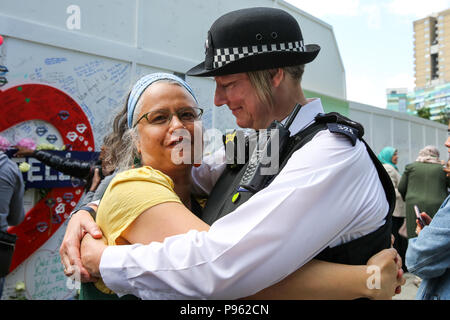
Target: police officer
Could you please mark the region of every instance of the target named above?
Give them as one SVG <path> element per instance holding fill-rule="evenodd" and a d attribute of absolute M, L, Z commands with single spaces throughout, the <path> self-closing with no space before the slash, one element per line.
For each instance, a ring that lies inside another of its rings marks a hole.
<path fill-rule="evenodd" d="M 245 128 L 265 129 L 276 121 L 289 127 L 286 147 L 280 153 L 280 166 L 278 171 L 253 189 L 242 183 L 251 165 L 228 166 L 216 184 L 204 178 L 205 172 L 217 165 L 206 160 L 194 175 L 194 179 L 199 187 L 211 195 L 204 213 L 204 220 L 214 222 L 209 232 L 200 233 L 193 230 L 186 234 L 168 238 L 163 244 L 104 247 L 93 239 L 85 246 L 98 253 L 87 270 L 98 276 L 101 262 L 101 275 L 107 286 L 118 294 L 129 293 L 145 298 L 161 298 L 172 292 L 183 296 L 217 298 L 234 298 L 248 296 L 282 279 L 315 257 L 341 263 L 364 264 L 372 254 L 390 246 L 390 214 L 392 210 L 392 185 L 368 146 L 361 139 L 363 130 L 361 126 L 337 114 L 325 115 L 320 99 L 306 99 L 301 87 L 301 79 L 305 65 L 315 59 L 320 49 L 318 45 L 305 45 L 297 20 L 283 10 L 271 8 L 250 8 L 229 12 L 215 21 L 207 34 L 205 60 L 186 74 L 194 76 L 215 77 L 216 87 L 214 102 L 218 106 L 226 104 L 235 117 L 238 126 Z"/>

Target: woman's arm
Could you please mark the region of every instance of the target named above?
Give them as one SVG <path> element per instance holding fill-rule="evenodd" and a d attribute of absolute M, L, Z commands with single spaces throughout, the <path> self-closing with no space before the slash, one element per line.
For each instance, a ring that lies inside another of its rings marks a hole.
<path fill-rule="evenodd" d="M 91 169 L 91 163 L 82 161 L 81 160 L 62 157 L 45 150 L 33 150 L 26 147 L 20 146 L 14 146 L 19 150 L 15 153 L 14 157 L 33 157 L 46 165 L 51 167 L 56 170 L 68 175 L 82 179 L 86 178 L 89 174 Z"/>
<path fill-rule="evenodd" d="M 367 266 L 350 266 L 340 265 L 318 261 L 313 261 L 292 275 L 287 277 L 285 281 L 270 288 L 262 291 L 266 298 L 275 299 L 299 299 L 303 298 L 340 299 L 373 296 L 368 290 L 366 283 L 369 276 Z M 125 229 L 120 228 L 120 237 L 115 239 L 117 244 L 133 244 L 137 243 L 146 244 L 154 241 L 163 242 L 166 237 L 185 233 L 190 230 L 207 231 L 210 227 L 198 218 L 179 202 L 170 200 L 150 206 L 141 213 L 138 212 Z M 101 255 L 106 247 L 101 241 L 96 241 L 94 245 L 88 236 L 83 242 L 82 249 L 82 257 L 83 263 L 91 274 L 98 275 Z M 394 262 L 394 270 L 388 274 L 396 280 L 397 270 Z M 395 285 L 389 294 L 390 298 L 395 293 Z M 390 261 L 394 261 L 395 257 L 391 253 Z M 385 283 L 395 283 L 395 281 L 385 281 Z M 117 198 L 112 197 L 112 202 Z M 388 288 L 383 285 L 382 289 Z M 91 242 L 91 246 L 86 242 Z M 383 280 L 388 278 L 383 276 Z"/>
<path fill-rule="evenodd" d="M 400 286 L 405 283 L 401 269 L 401 260 L 394 249 L 385 249 L 372 257 L 367 263 L 367 265 L 349 265 L 332 263 L 314 259 L 310 261 L 299 269 L 278 283 L 261 291 L 254 295 L 245 299 L 271 300 L 308 299 L 319 299 L 323 300 L 328 299 L 332 300 L 365 298 L 376 299 L 391 299 L 393 295 L 400 293 Z M 375 268 L 369 268 L 372 266 L 377 266 L 380 273 L 374 273 Z M 379 279 L 379 286 L 375 285 Z"/>
<path fill-rule="evenodd" d="M 58 155 L 52 153 L 45 150 L 35 150 L 32 155 L 32 156 L 46 165 L 67 175 L 81 179 L 85 179 L 89 175 L 91 168 L 91 163 L 76 159 L 62 157 Z"/>
<path fill-rule="evenodd" d="M 165 238 L 174 235 L 186 233 L 190 230 L 206 231 L 209 230 L 209 225 L 205 223 L 196 216 L 183 205 L 175 202 L 165 202 L 154 206 L 146 210 L 135 219 L 121 234 L 122 239 L 131 244 L 137 243 L 148 244 L 154 241 L 163 242 Z"/>
<path fill-rule="evenodd" d="M 330 263 L 318 260 L 312 260 L 306 264 L 301 268 L 278 283 L 244 299 L 277 300 L 283 299 L 287 300 L 308 299 L 330 299 L 334 300 L 343 299 L 351 299 L 367 297 L 373 299 L 389 299 L 395 294 L 400 293 L 400 286 L 404 285 L 405 281 L 401 268 L 398 264 L 393 269 L 392 266 L 380 266 L 380 278 L 370 272 L 369 266 L 374 265 L 369 261 L 366 266 L 354 266 Z M 100 239 L 95 239 L 90 236 L 91 235 L 87 233 L 82 243 L 82 262 L 91 275 L 100 277 L 99 268 L 101 256 L 107 245 Z M 384 250 L 370 259 L 372 260 L 378 255 L 388 253 Z M 379 287 L 375 284 L 379 281 Z"/>
<path fill-rule="evenodd" d="M 246 299 L 353 299 L 363 297 L 385 299 L 390 299 L 395 293 L 396 287 L 400 285 L 401 280 L 397 280 L 397 273 L 398 267 L 395 262 L 396 252 L 391 250 L 385 250 L 370 259 L 367 265 L 360 265 L 356 266 L 339 264 L 317 260 L 313 260 L 280 282 Z M 147 244 L 153 241 L 163 242 L 166 237 L 187 232 L 192 229 L 208 231 L 209 226 L 194 215 L 183 205 L 173 202 L 167 202 L 149 208 L 137 218 L 121 235 L 123 243 L 140 243 Z M 379 289 L 370 289 L 367 283 L 372 273 L 368 271 L 368 265 L 377 265 L 380 269 L 380 277 L 382 282 Z"/>

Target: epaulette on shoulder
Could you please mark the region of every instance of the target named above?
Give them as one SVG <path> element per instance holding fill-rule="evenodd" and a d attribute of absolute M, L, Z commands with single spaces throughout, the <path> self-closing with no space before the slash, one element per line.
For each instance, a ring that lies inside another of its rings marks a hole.
<path fill-rule="evenodd" d="M 336 112 L 332 112 L 325 114 L 320 114 L 315 117 L 315 121 L 319 123 L 325 123 L 327 126 L 329 131 L 335 133 L 344 135 L 349 138 L 353 146 L 355 145 L 357 140 L 362 138 L 364 134 L 364 130 L 363 126 L 359 123 L 352 120 Z"/>

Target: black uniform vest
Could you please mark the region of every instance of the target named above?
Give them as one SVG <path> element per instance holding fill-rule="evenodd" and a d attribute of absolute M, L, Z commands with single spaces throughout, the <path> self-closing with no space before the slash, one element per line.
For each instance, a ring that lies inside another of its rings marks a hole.
<path fill-rule="evenodd" d="M 391 217 L 395 204 L 395 191 L 390 177 L 371 149 L 362 138 L 364 130 L 361 125 L 337 113 L 316 115 L 316 122 L 290 138 L 285 151 L 280 156 L 279 173 L 293 153 L 301 148 L 315 136 L 319 131 L 328 129 L 332 132 L 345 135 L 355 145 L 356 139 L 360 139 L 366 146 L 368 152 L 376 168 L 384 189 L 389 205 L 389 210 L 386 217 L 386 223 L 374 232 L 344 244 L 323 250 L 316 258 L 325 261 L 355 265 L 366 264 L 367 260 L 376 253 L 391 246 Z M 213 189 L 206 205 L 203 211 L 202 218 L 206 223 L 210 224 L 234 210 L 253 196 L 252 192 L 237 192 L 242 177 L 249 162 L 244 165 L 228 165 Z M 268 181 L 267 186 L 272 181 L 274 177 Z"/>

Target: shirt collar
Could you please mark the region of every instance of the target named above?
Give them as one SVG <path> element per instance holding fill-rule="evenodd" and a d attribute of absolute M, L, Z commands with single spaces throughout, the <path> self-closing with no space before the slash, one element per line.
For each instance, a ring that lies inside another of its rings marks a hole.
<path fill-rule="evenodd" d="M 320 98 L 316 98 L 312 99 L 308 99 L 308 103 L 302 106 L 294 120 L 291 125 L 289 129 L 290 133 L 290 137 L 296 134 L 302 130 L 306 127 L 315 122 L 314 117 L 320 113 L 324 113 Z M 285 124 L 287 117 L 282 120 L 282 124 Z"/>

